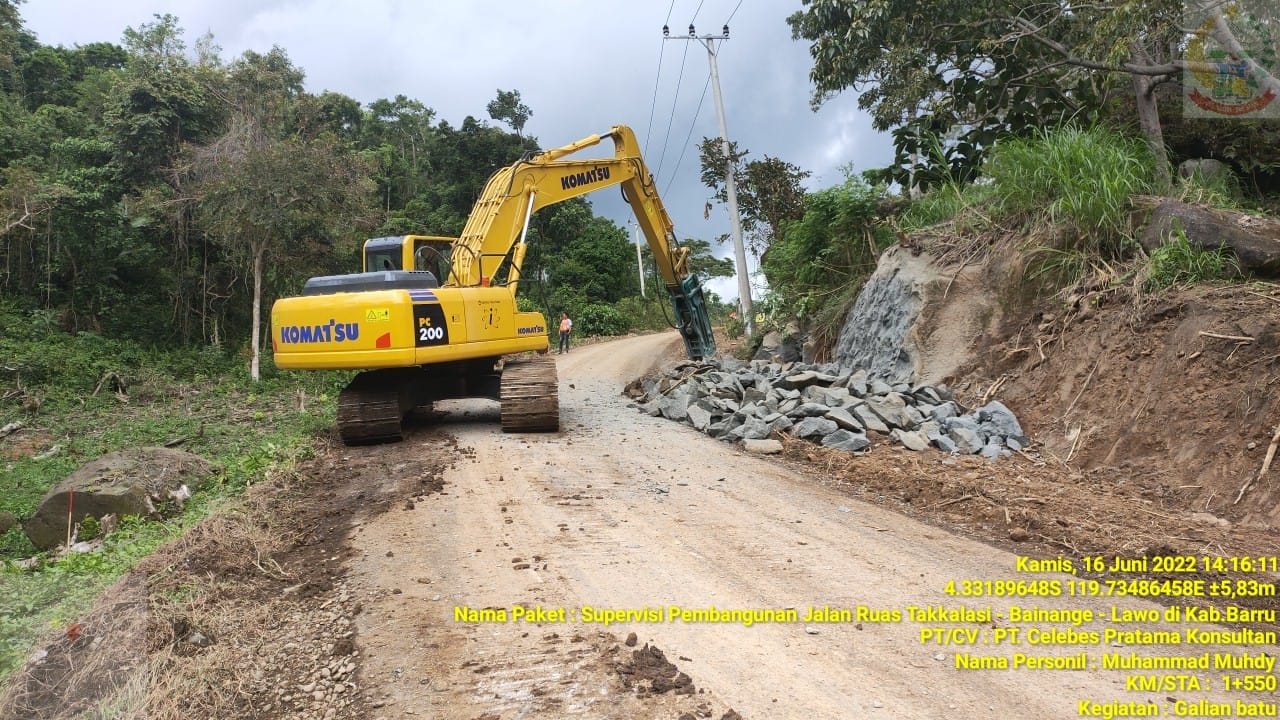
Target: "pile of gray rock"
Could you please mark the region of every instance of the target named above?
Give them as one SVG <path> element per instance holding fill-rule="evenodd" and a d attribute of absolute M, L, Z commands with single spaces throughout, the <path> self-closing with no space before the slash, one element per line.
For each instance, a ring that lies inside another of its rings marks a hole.
<path fill-rule="evenodd" d="M 757 360 L 747 364 L 730 358 L 678 365 L 661 376 L 645 379 L 628 387 L 628 393 L 637 400 L 636 407 L 650 415 L 685 422 L 715 438 L 744 444 L 747 448 L 769 453 L 767 442 L 776 432 L 812 441 L 827 447 L 853 452 L 866 451 L 874 439 L 891 441 L 918 452 L 931 447 L 953 454 L 980 454 L 991 459 L 1009 455 L 1029 444 L 1013 412 L 995 400 L 966 413 L 944 386 L 893 384 L 869 377 L 865 370 L 854 371 L 834 364 L 776 363 Z"/>

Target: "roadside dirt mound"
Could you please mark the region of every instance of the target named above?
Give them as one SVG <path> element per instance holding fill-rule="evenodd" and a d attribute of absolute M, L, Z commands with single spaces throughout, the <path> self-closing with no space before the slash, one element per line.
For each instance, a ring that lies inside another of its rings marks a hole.
<path fill-rule="evenodd" d="M 994 337 L 988 337 L 973 363 L 951 377 L 956 388 L 977 396 L 999 382 L 997 397 L 1014 410 L 1031 436 L 1042 443 L 1046 457 L 1078 472 L 1090 474 L 1114 491 L 1146 497 L 1160 508 L 1188 513 L 1208 513 L 1233 523 L 1280 530 L 1280 468 L 1257 477 L 1280 418 L 1276 389 L 1280 376 L 1280 288 L 1257 284 L 1246 286 L 1204 286 L 1135 299 L 1126 292 L 1092 293 L 1076 298 L 1066 307 L 1051 300 L 1007 315 Z"/>
<path fill-rule="evenodd" d="M 179 540 L 145 559 L 102 598 L 90 614 L 50 641 L 12 681 L 0 702 L 0 720 L 71 718 L 104 711 L 112 717 L 183 718 L 363 718 L 372 716 L 360 676 L 352 622 L 363 608 L 345 584 L 350 528 L 408 499 L 440 491 L 440 477 L 453 455 L 450 443 L 437 441 L 414 451 L 408 459 L 371 448 L 318 447 L 316 457 L 251 489 L 237 505 L 205 520 Z"/>
<path fill-rule="evenodd" d="M 637 694 L 651 693 L 660 694 L 671 691 L 677 694 L 693 694 L 696 690 L 691 678 L 667 660 L 664 654 L 658 647 L 645 644 L 643 647 L 632 651 L 630 657 L 615 666 L 625 688 L 634 689 Z"/>

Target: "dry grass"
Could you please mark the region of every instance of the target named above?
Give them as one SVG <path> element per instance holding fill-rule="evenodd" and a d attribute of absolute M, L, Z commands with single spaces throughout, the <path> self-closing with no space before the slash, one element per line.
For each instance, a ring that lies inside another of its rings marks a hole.
<path fill-rule="evenodd" d="M 13 678 L 0 698 L 0 717 L 4 720 L 51 720 L 59 718 L 125 718 L 144 717 L 145 696 L 150 670 L 147 655 L 148 614 L 144 588 L 139 580 L 131 577 L 119 582 L 81 622 L 50 638 L 41 651 L 44 659 L 30 664 Z"/>
<path fill-rule="evenodd" d="M 44 659 L 17 672 L 0 698 L 0 720 L 113 719 L 179 720 L 242 717 L 256 700 L 247 669 L 255 667 L 256 651 L 265 630 L 275 625 L 284 602 L 279 589 L 291 579 L 275 558 L 300 540 L 300 530 L 291 523 L 291 508 L 307 498 L 295 476 L 283 476 L 257 487 L 207 518 L 190 532 L 139 563 L 132 572 L 107 591 L 83 620 L 43 644 Z"/>

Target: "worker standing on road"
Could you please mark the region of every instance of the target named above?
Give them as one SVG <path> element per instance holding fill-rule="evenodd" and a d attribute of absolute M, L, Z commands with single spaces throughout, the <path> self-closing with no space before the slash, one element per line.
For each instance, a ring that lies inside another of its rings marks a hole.
<path fill-rule="evenodd" d="M 572 326 L 572 321 L 566 313 L 562 313 L 562 319 L 559 328 L 559 353 L 567 353 L 569 349 L 569 336 Z"/>

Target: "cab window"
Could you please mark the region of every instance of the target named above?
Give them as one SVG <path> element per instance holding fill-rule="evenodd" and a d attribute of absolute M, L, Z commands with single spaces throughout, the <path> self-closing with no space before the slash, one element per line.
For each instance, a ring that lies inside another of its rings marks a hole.
<path fill-rule="evenodd" d="M 377 272 L 389 270 L 401 270 L 398 254 L 393 248 L 388 250 L 372 250 L 367 253 L 367 263 L 366 270 L 369 272 Z"/>
<path fill-rule="evenodd" d="M 441 284 L 446 283 L 451 267 L 450 254 L 452 250 L 452 242 L 434 240 L 416 240 L 414 254 L 415 270 L 431 272 Z"/>

